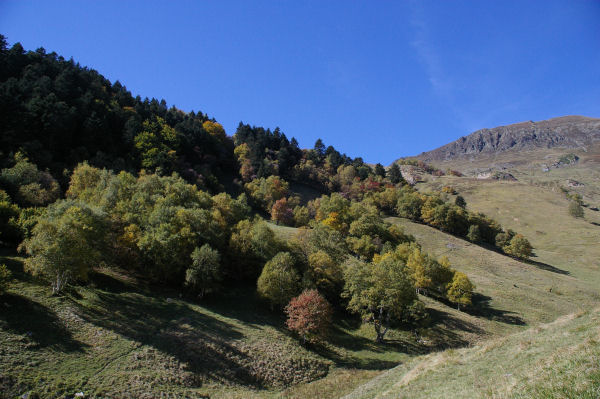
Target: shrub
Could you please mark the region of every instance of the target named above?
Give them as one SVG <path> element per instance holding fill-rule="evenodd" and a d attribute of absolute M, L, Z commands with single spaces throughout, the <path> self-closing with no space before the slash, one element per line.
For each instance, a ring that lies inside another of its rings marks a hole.
<path fill-rule="evenodd" d="M 288 317 L 286 323 L 287 327 L 302 337 L 302 341 L 316 342 L 325 339 L 331 322 L 332 310 L 330 305 L 323 296 L 320 295 L 318 291 L 314 289 L 304 290 L 299 296 L 292 298 L 288 305 L 286 306 L 285 311 Z"/>
<path fill-rule="evenodd" d="M 0 294 L 3 294 L 6 290 L 10 281 L 12 276 L 10 271 L 8 269 L 5 264 L 0 264 Z"/>
<path fill-rule="evenodd" d="M 568 209 L 570 215 L 576 218 L 583 218 L 584 214 L 584 212 L 583 207 L 582 207 L 580 202 L 576 201 L 570 201 Z"/>

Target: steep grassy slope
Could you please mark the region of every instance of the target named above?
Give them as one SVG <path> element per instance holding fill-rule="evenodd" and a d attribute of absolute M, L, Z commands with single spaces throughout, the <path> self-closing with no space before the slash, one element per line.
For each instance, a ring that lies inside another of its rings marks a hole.
<path fill-rule="evenodd" d="M 156 398 L 161 397 L 262 398 L 280 397 L 291 398 L 309 397 L 336 398 L 387 369 L 414 356 L 437 349 L 433 340 L 427 342 L 417 341 L 410 331 L 392 330 L 385 345 L 375 344 L 372 327 L 360 324 L 360 320 L 338 315 L 328 345 L 304 347 L 285 330 L 281 312 L 272 312 L 256 298 L 252 288 L 232 288 L 217 302 L 205 301 L 200 303 L 179 298 L 179 293 L 167 289 L 144 286 L 132 276 L 109 270 L 97 271 L 88 286 L 78 287 L 63 297 L 51 297 L 49 288 L 22 272 L 21 258 L 5 253 L 0 262 L 8 264 L 16 277 L 8 293 L 0 296 L 0 398 L 12 398 L 31 390 L 45 397 L 71 396 L 80 390 L 90 397 L 131 397 Z M 448 346 L 465 345 L 465 340 L 447 340 L 453 333 L 443 323 L 430 329 L 429 335 Z M 451 327 L 457 323 L 449 316 Z"/>
<path fill-rule="evenodd" d="M 427 182 L 418 184 L 417 188 L 422 192 L 438 191 L 444 186 L 452 186 L 466 201 L 470 210 L 483 212 L 497 220 L 504 226 L 525 234 L 534 246 L 535 255 L 530 262 L 521 262 L 426 226 L 397 218 L 388 218 L 392 222 L 400 224 L 429 251 L 438 256 L 446 255 L 457 269 L 465 272 L 477 286 L 471 315 L 480 328 L 496 338 L 482 340 L 473 347 L 446 351 L 417 358 L 386 373 L 358 389 L 346 398 L 451 398 L 455 397 L 526 398 L 600 398 L 600 331 L 598 327 L 600 298 L 600 213 L 591 209 L 600 202 L 600 168 L 597 151 L 589 148 L 578 153 L 580 160 L 576 164 L 543 170 L 543 166 L 565 155 L 565 150 L 541 150 L 528 153 L 509 153 L 437 163 L 437 167 L 456 169 L 468 173 L 470 177 L 428 177 Z M 582 220 L 574 218 L 568 214 L 568 201 L 560 187 L 580 193 L 589 205 Z M 518 181 L 500 181 L 473 177 L 479 170 L 505 170 L 516 177 Z M 567 179 L 577 180 L 585 185 L 577 187 L 567 187 Z"/>
<path fill-rule="evenodd" d="M 500 378 L 488 369 L 508 355 L 512 338 L 498 339 L 582 309 L 594 308 L 600 304 L 598 268 L 600 228 L 592 224 L 595 213 L 586 210 L 586 220 L 573 219 L 567 212 L 567 201 L 557 187 L 535 185 L 524 181 L 511 182 L 483 181 L 470 178 L 442 177 L 417 186 L 424 191 L 450 184 L 466 198 L 470 209 L 482 211 L 530 237 L 537 256 L 532 263 L 523 263 L 431 228 L 399 218 L 387 219 L 401 225 L 435 256 L 447 255 L 455 268 L 466 273 L 477 285 L 473 308 L 461 313 L 449 304 L 422 297 L 432 317 L 431 325 L 416 332 L 392 330 L 385 345 L 374 345 L 372 327 L 339 314 L 329 344 L 317 347 L 302 347 L 285 329 L 282 315 L 268 310 L 255 296 L 252 288 L 231 288 L 223 300 L 198 302 L 181 299 L 176 291 L 143 285 L 133 276 L 101 269 L 87 286 L 78 288 L 62 298 L 49 296 L 49 288 L 21 272 L 21 258 L 5 253 L 0 262 L 9 264 L 17 278 L 7 295 L 0 296 L 0 397 L 14 397 L 32 389 L 50 397 L 83 391 L 92 397 L 162 397 L 261 398 L 337 398 L 400 363 L 398 370 L 371 384 L 396 384 L 407 371 L 423 361 L 414 381 L 424 385 L 431 384 L 419 370 L 430 367 L 430 359 L 447 364 L 447 372 L 431 382 L 442 386 L 456 368 L 457 379 L 478 395 L 501 393 L 513 385 L 534 391 L 550 381 L 547 367 L 536 374 L 541 384 L 526 388 L 518 378 L 506 386 L 472 381 L 480 375 L 460 363 L 461 356 L 496 341 L 498 358 L 472 355 L 484 378 Z M 593 348 L 579 345 L 587 338 L 574 333 L 558 343 L 587 357 L 594 355 Z M 296 234 L 296 229 L 272 224 L 272 228 L 286 240 Z M 449 392 L 462 396 L 462 391 L 431 390 L 431 396 L 444 396 Z M 454 352 L 426 355 L 440 350 L 476 346 Z M 379 393 L 389 388 L 363 391 Z M 568 357 L 565 370 L 568 376 Z"/>
<path fill-rule="evenodd" d="M 544 264 L 568 273 L 583 283 L 587 282 L 593 285 L 599 282 L 600 262 L 600 228 L 597 224 L 600 220 L 599 212 L 588 210 L 584 219 L 576 219 L 568 214 L 568 201 L 557 187 L 536 185 L 523 181 L 497 181 L 444 177 L 428 183 L 419 188 L 425 191 L 443 185 L 451 185 L 466 199 L 469 209 L 483 212 L 497 220 L 506 228 L 510 228 L 525 234 L 534 246 L 536 255 L 533 259 L 542 268 Z"/>
<path fill-rule="evenodd" d="M 600 309 L 593 310 L 564 316 L 551 323 L 538 326 L 519 333 L 491 340 L 471 348 L 451 350 L 419 357 L 388 371 L 344 398 L 347 399 L 378 398 L 579 398 L 597 398 L 600 394 Z"/>
<path fill-rule="evenodd" d="M 481 329 L 489 334 L 503 334 L 543 322 L 549 322 L 562 315 L 600 303 L 600 296 L 596 289 L 599 277 L 595 275 L 595 280 L 585 280 L 571 275 L 569 271 L 543 263 L 524 263 L 459 238 L 448 235 L 428 226 L 417 224 L 401 218 L 388 218 L 389 221 L 402 225 L 407 233 L 414 235 L 427 251 L 437 256 L 447 255 L 453 267 L 467 274 L 476 286 L 473 307 L 469 312 Z"/>

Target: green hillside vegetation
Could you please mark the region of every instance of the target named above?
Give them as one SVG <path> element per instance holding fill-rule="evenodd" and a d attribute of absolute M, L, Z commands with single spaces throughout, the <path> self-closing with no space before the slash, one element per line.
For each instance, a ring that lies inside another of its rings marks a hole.
<path fill-rule="evenodd" d="M 582 218 L 569 215 L 568 202 L 588 207 L 596 192 L 550 186 L 543 181 L 481 182 L 453 169 L 442 170 L 413 159 L 403 164 L 423 170 L 428 180 L 411 187 L 397 167 L 369 166 L 360 158 L 351 158 L 318 140 L 312 149 L 301 149 L 280 130 L 240 124 L 231 137 L 217 121 L 200 112 L 183 112 L 163 101 L 134 98 L 120 82 L 111 83 L 97 72 L 42 49 L 26 52 L 18 43 L 10 47 L 0 35 L 0 247 L 0 396 L 72 397 L 82 391 L 86 397 L 337 398 L 393 366 L 411 364 L 413 358 L 449 348 L 465 347 L 552 320 L 583 307 L 597 307 L 597 217 L 586 209 Z M 566 157 L 569 167 L 586 162 L 586 157 Z"/>
<path fill-rule="evenodd" d="M 451 397 L 494 398 L 596 398 L 600 393 L 600 346 L 598 341 L 599 333 L 600 310 L 596 308 L 561 317 L 549 324 L 543 324 L 519 333 L 487 341 L 469 348 L 445 351 L 416 358 L 383 374 L 349 395 L 344 399 L 375 398 L 446 398 Z"/>

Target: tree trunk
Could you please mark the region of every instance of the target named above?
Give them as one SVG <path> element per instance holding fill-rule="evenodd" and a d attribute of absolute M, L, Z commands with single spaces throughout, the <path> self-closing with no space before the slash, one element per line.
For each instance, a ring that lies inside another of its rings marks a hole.
<path fill-rule="evenodd" d="M 378 313 L 378 317 L 374 317 L 374 328 L 376 332 L 376 343 L 384 343 L 384 337 L 387 332 L 389 328 L 389 314 L 384 315 L 384 310 L 383 306 L 381 306 Z M 385 327 L 382 332 L 382 324 L 385 319 Z"/>

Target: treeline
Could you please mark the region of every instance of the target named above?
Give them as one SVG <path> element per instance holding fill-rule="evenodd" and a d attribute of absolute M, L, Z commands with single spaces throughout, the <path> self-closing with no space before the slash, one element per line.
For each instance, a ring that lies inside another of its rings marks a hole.
<path fill-rule="evenodd" d="M 468 240 L 474 243 L 489 245 L 510 256 L 527 260 L 532 254 L 532 246 L 524 236 L 509 229 L 505 231 L 498 222 L 481 213 L 471 212 L 466 209 L 466 201 L 460 196 L 456 196 L 454 203 L 444 199 L 446 193 L 455 191 L 446 186 L 440 194 L 422 194 L 409 185 L 393 185 L 388 179 L 377 176 L 370 176 L 363 180 L 356 176 L 345 184 L 342 191 L 310 201 L 305 205 L 300 205 L 300 199 L 289 191 L 289 184 L 280 177 L 272 176 L 253 180 L 245 185 L 246 191 L 252 203 L 271 215 L 271 219 L 282 224 L 299 227 L 309 225 L 311 220 L 322 221 L 333 229 L 343 232 L 348 232 L 352 223 L 351 201 L 372 205 L 377 211 L 388 215 L 402 217 L 437 228 L 442 231 Z M 343 178 L 343 172 L 353 166 L 340 166 L 341 173 L 333 176 L 337 179 Z M 362 241 L 365 248 L 368 239 Z"/>
<path fill-rule="evenodd" d="M 168 108 L 164 100 L 136 98 L 118 81 L 113 84 L 97 72 L 41 48 L 36 51 L 25 51 L 18 42 L 9 49 L 5 37 L 0 35 L 0 131 L 1 167 L 7 167 L 17 152 L 25 153 L 41 170 L 47 170 L 63 184 L 76 164 L 85 161 L 99 167 L 136 172 L 142 168 L 152 172 L 167 174 L 176 171 L 187 180 L 213 190 L 219 190 L 218 177 L 235 168 L 232 139 L 228 138 L 220 125 L 201 112 L 184 113 L 174 107 Z"/>
<path fill-rule="evenodd" d="M 201 112 L 183 112 L 161 100 L 135 97 L 118 81 L 112 83 L 97 72 L 41 48 L 35 51 L 25 51 L 18 42 L 9 48 L 5 36 L 0 36 L 0 168 L 12 167 L 15 153 L 21 152 L 43 171 L 47 171 L 65 188 L 69 174 L 78 163 L 85 161 L 96 167 L 136 173 L 141 169 L 161 175 L 169 175 L 175 171 L 188 182 L 215 193 L 224 191 L 223 182 L 230 182 L 236 175 L 245 182 L 274 175 L 313 186 L 323 192 L 335 192 L 343 184 L 335 176 L 341 166 L 352 166 L 354 171 L 345 171 L 346 179 L 351 172 L 363 180 L 377 173 L 359 158 L 353 159 L 318 140 L 313 149 L 301 150 L 294 138 L 290 140 L 277 128 L 273 131 L 240 123 L 233 137 L 228 136 L 221 125 Z"/>
<path fill-rule="evenodd" d="M 505 231 L 498 222 L 481 213 L 471 212 L 466 209 L 466 203 L 461 196 L 457 196 L 455 202 L 444 201 L 441 195 L 420 193 L 408 185 L 400 189 L 394 188 L 388 188 L 372 195 L 372 201 L 382 210 L 390 214 L 410 219 L 414 221 L 426 224 L 448 233 L 465 238 L 472 242 L 479 244 L 486 244 L 494 247 L 508 255 L 522 259 L 528 259 L 532 254 L 532 246 L 524 236 L 509 229 Z"/>

